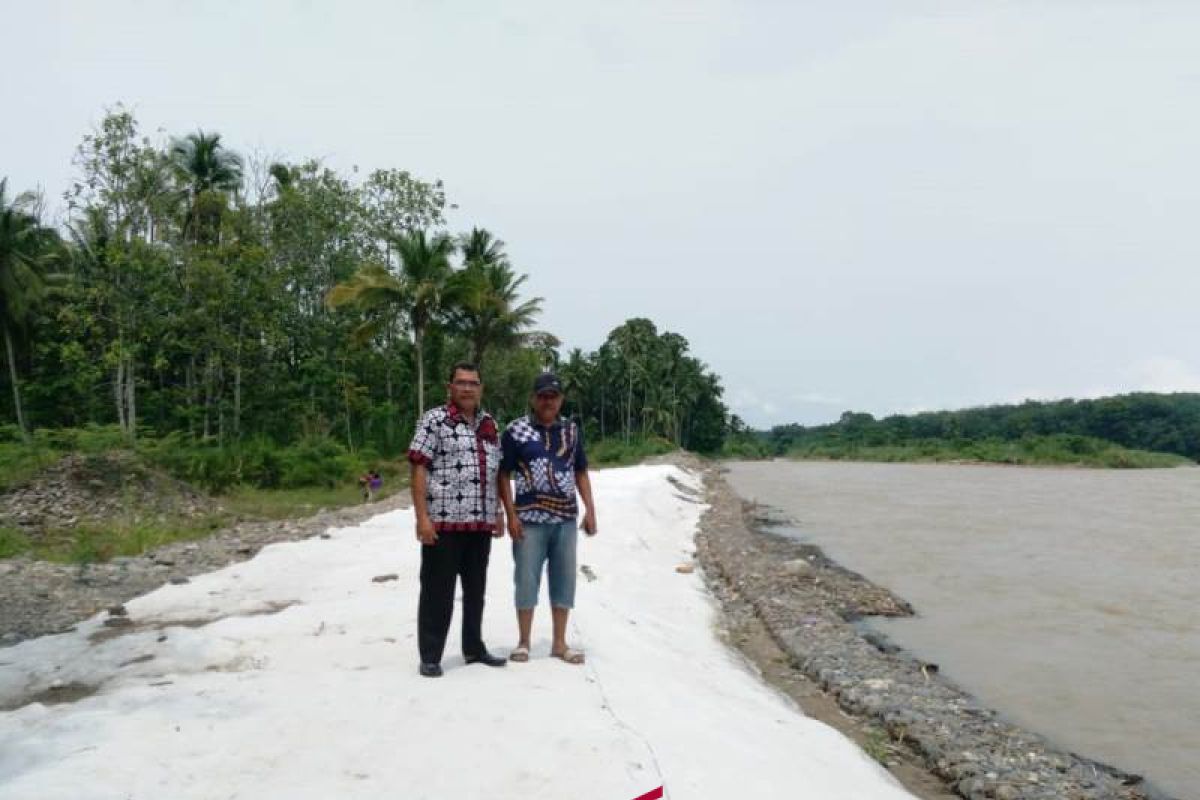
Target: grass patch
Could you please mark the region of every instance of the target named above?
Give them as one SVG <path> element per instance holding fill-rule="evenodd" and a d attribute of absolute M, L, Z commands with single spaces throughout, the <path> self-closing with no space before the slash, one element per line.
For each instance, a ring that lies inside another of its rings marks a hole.
<path fill-rule="evenodd" d="M 648 457 L 679 451 L 678 447 L 670 441 L 660 438 L 633 438 L 628 441 L 614 437 L 586 443 L 585 447 L 590 465 L 598 467 L 609 466 L 622 466 L 636 464 Z"/>
<path fill-rule="evenodd" d="M 249 486 L 240 486 L 217 498 L 225 511 L 193 518 L 164 516 L 147 519 L 120 520 L 108 523 L 86 522 L 73 527 L 48 530 L 32 541 L 18 530 L 0 528 L 0 558 L 28 552 L 33 557 L 52 561 L 83 564 L 106 561 L 118 556 L 135 556 L 173 542 L 201 539 L 239 520 L 277 520 L 308 517 L 323 509 L 334 509 L 362 503 L 361 491 L 355 483 L 333 487 L 318 486 L 289 489 L 265 489 Z M 377 500 L 408 489 L 407 475 L 393 474 L 385 478 L 383 489 L 376 495 Z"/>
<path fill-rule="evenodd" d="M 121 556 L 135 556 L 169 543 L 202 538 L 223 527 L 229 521 L 224 515 L 215 514 L 189 519 L 122 520 L 107 524 L 95 522 L 82 523 L 73 527 L 47 530 L 33 540 L 27 552 L 33 557 L 50 561 L 85 564 L 104 561 Z"/>
<path fill-rule="evenodd" d="M 37 432 L 29 445 L 0 429 L 0 490 L 26 481 L 71 453 L 83 456 L 76 468 L 95 490 L 121 498 L 121 515 L 105 519 L 82 518 L 76 525 L 26 530 L 11 526 L 0 526 L 0 559 L 24 555 L 51 561 L 86 564 L 123 556 L 135 556 L 173 542 L 199 539 L 241 520 L 277 520 L 310 516 L 321 509 L 343 508 L 364 502 L 356 478 L 370 467 L 378 470 L 385 480 L 376 500 L 408 489 L 408 462 L 385 460 L 370 452 L 351 453 L 325 440 L 307 440 L 288 447 L 273 447 L 259 439 L 240 448 L 223 450 L 207 445 L 183 448 L 174 436 L 156 440 L 146 436 L 134 450 L 123 443 L 118 431 L 96 428 Z M 164 472 L 208 486 L 224 485 L 215 495 L 222 508 L 199 516 L 186 514 L 184 506 L 163 512 L 144 506 L 147 499 L 161 499 L 161 493 L 181 492 L 181 487 L 157 479 Z M 244 482 L 230 483 L 232 477 L 247 476 Z"/>
<path fill-rule="evenodd" d="M 718 457 L 723 459 L 746 460 L 756 460 L 770 458 L 774 455 L 768 442 L 761 437 L 748 435 L 730 436 L 724 442 Z"/>
<path fill-rule="evenodd" d="M 0 558 L 9 558 L 21 555 L 29 551 L 31 543 L 27 536 L 20 530 L 12 527 L 0 526 Z"/>
<path fill-rule="evenodd" d="M 357 484 L 347 483 L 333 487 L 319 486 L 288 489 L 263 489 L 251 486 L 240 486 L 219 497 L 221 504 L 240 517 L 273 520 L 309 516 L 321 509 L 332 509 L 363 503 L 361 492 Z M 407 489 L 409 483 L 407 474 L 381 470 L 384 480 L 383 488 L 376 494 L 376 500 L 391 496 Z"/>
<path fill-rule="evenodd" d="M 891 745 L 888 735 L 876 727 L 870 727 L 865 731 L 861 745 L 862 749 L 872 758 L 886 767 L 891 756 Z"/>
<path fill-rule="evenodd" d="M 95 455 L 116 449 L 124 449 L 129 445 L 116 426 L 89 425 L 82 428 L 60 429 L 39 429 L 33 432 L 30 443 L 25 443 L 14 425 L 0 425 L 0 492 L 30 480 L 41 470 L 58 462 L 63 456 L 73 452 Z"/>
<path fill-rule="evenodd" d="M 29 445 L 20 442 L 0 441 L 0 492 L 27 481 L 43 469 L 57 462 L 62 456 L 62 452 L 36 443 Z"/>

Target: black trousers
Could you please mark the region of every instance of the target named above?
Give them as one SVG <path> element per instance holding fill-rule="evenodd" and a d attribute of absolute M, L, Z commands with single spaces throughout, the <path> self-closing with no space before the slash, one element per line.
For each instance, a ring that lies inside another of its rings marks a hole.
<path fill-rule="evenodd" d="M 420 593 L 418 615 L 418 643 L 421 661 L 427 663 L 437 663 L 441 661 L 453 614 L 456 580 L 461 577 L 463 600 L 462 607 L 462 651 L 465 657 L 480 655 L 485 649 L 481 629 L 487 573 L 492 537 L 489 532 L 440 532 L 434 545 L 421 545 Z"/>

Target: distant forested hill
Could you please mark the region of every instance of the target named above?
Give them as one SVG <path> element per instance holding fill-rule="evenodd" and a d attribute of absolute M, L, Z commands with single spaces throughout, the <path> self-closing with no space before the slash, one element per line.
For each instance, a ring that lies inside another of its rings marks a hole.
<path fill-rule="evenodd" d="M 1038 402 L 892 416 L 878 420 L 868 413 L 845 412 L 837 423 L 808 427 L 792 424 L 775 427 L 765 435 L 772 452 L 849 457 L 859 450 L 906 448 L 922 444 L 929 450 L 962 450 L 969 445 L 1037 444 L 1042 449 L 1089 455 L 1108 444 L 1131 450 L 1173 454 L 1200 461 L 1200 393 L 1155 394 L 1137 393 L 1090 400 Z M 1010 460 L 1006 458 L 990 458 L 984 454 L 980 460 Z M 1011 446 L 999 451 L 1014 452 Z M 1070 458 L 1050 458 L 1056 462 Z"/>

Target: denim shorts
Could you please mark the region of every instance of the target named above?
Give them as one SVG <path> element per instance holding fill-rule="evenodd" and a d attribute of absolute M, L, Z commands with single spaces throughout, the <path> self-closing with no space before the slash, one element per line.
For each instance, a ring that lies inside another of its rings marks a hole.
<path fill-rule="evenodd" d="M 524 539 L 513 543 L 515 606 L 522 611 L 537 607 L 543 565 L 547 563 L 550 602 L 552 607 L 571 609 L 574 605 L 576 582 L 576 551 L 577 531 L 576 522 L 572 520 L 559 523 L 523 523 Z"/>

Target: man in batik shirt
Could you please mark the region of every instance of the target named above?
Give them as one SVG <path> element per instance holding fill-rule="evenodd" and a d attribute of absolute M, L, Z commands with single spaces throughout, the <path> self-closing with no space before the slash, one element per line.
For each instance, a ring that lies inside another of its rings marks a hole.
<path fill-rule="evenodd" d="M 418 423 L 408 454 L 412 469 L 411 489 L 416 519 L 416 535 L 421 544 L 420 596 L 418 614 L 419 673 L 430 678 L 443 675 L 440 664 L 453 613 L 456 580 L 462 578 L 462 651 L 466 662 L 502 667 L 507 661 L 489 653 L 480 634 L 492 536 L 501 536 L 497 479 L 500 451 L 495 420 L 479 408 L 483 388 L 477 365 L 461 362 L 452 368 L 448 386 L 449 402 L 426 412 Z"/>
<path fill-rule="evenodd" d="M 535 381 L 532 401 L 533 413 L 510 423 L 502 438 L 502 460 L 500 470 L 500 487 L 510 535 L 513 540 L 515 597 L 520 641 L 509 657 L 519 663 L 529 659 L 532 619 L 537 602 L 544 564 L 548 577 L 553 633 L 550 655 L 571 664 L 583 664 L 584 654 L 566 644 L 567 621 L 575 600 L 578 496 L 587 504 L 583 524 L 584 532 L 594 536 L 597 526 L 586 456 L 578 424 L 559 416 L 564 401 L 561 385 L 554 373 L 542 373 Z M 509 477 L 515 480 L 516 496 L 514 501 Z"/>

